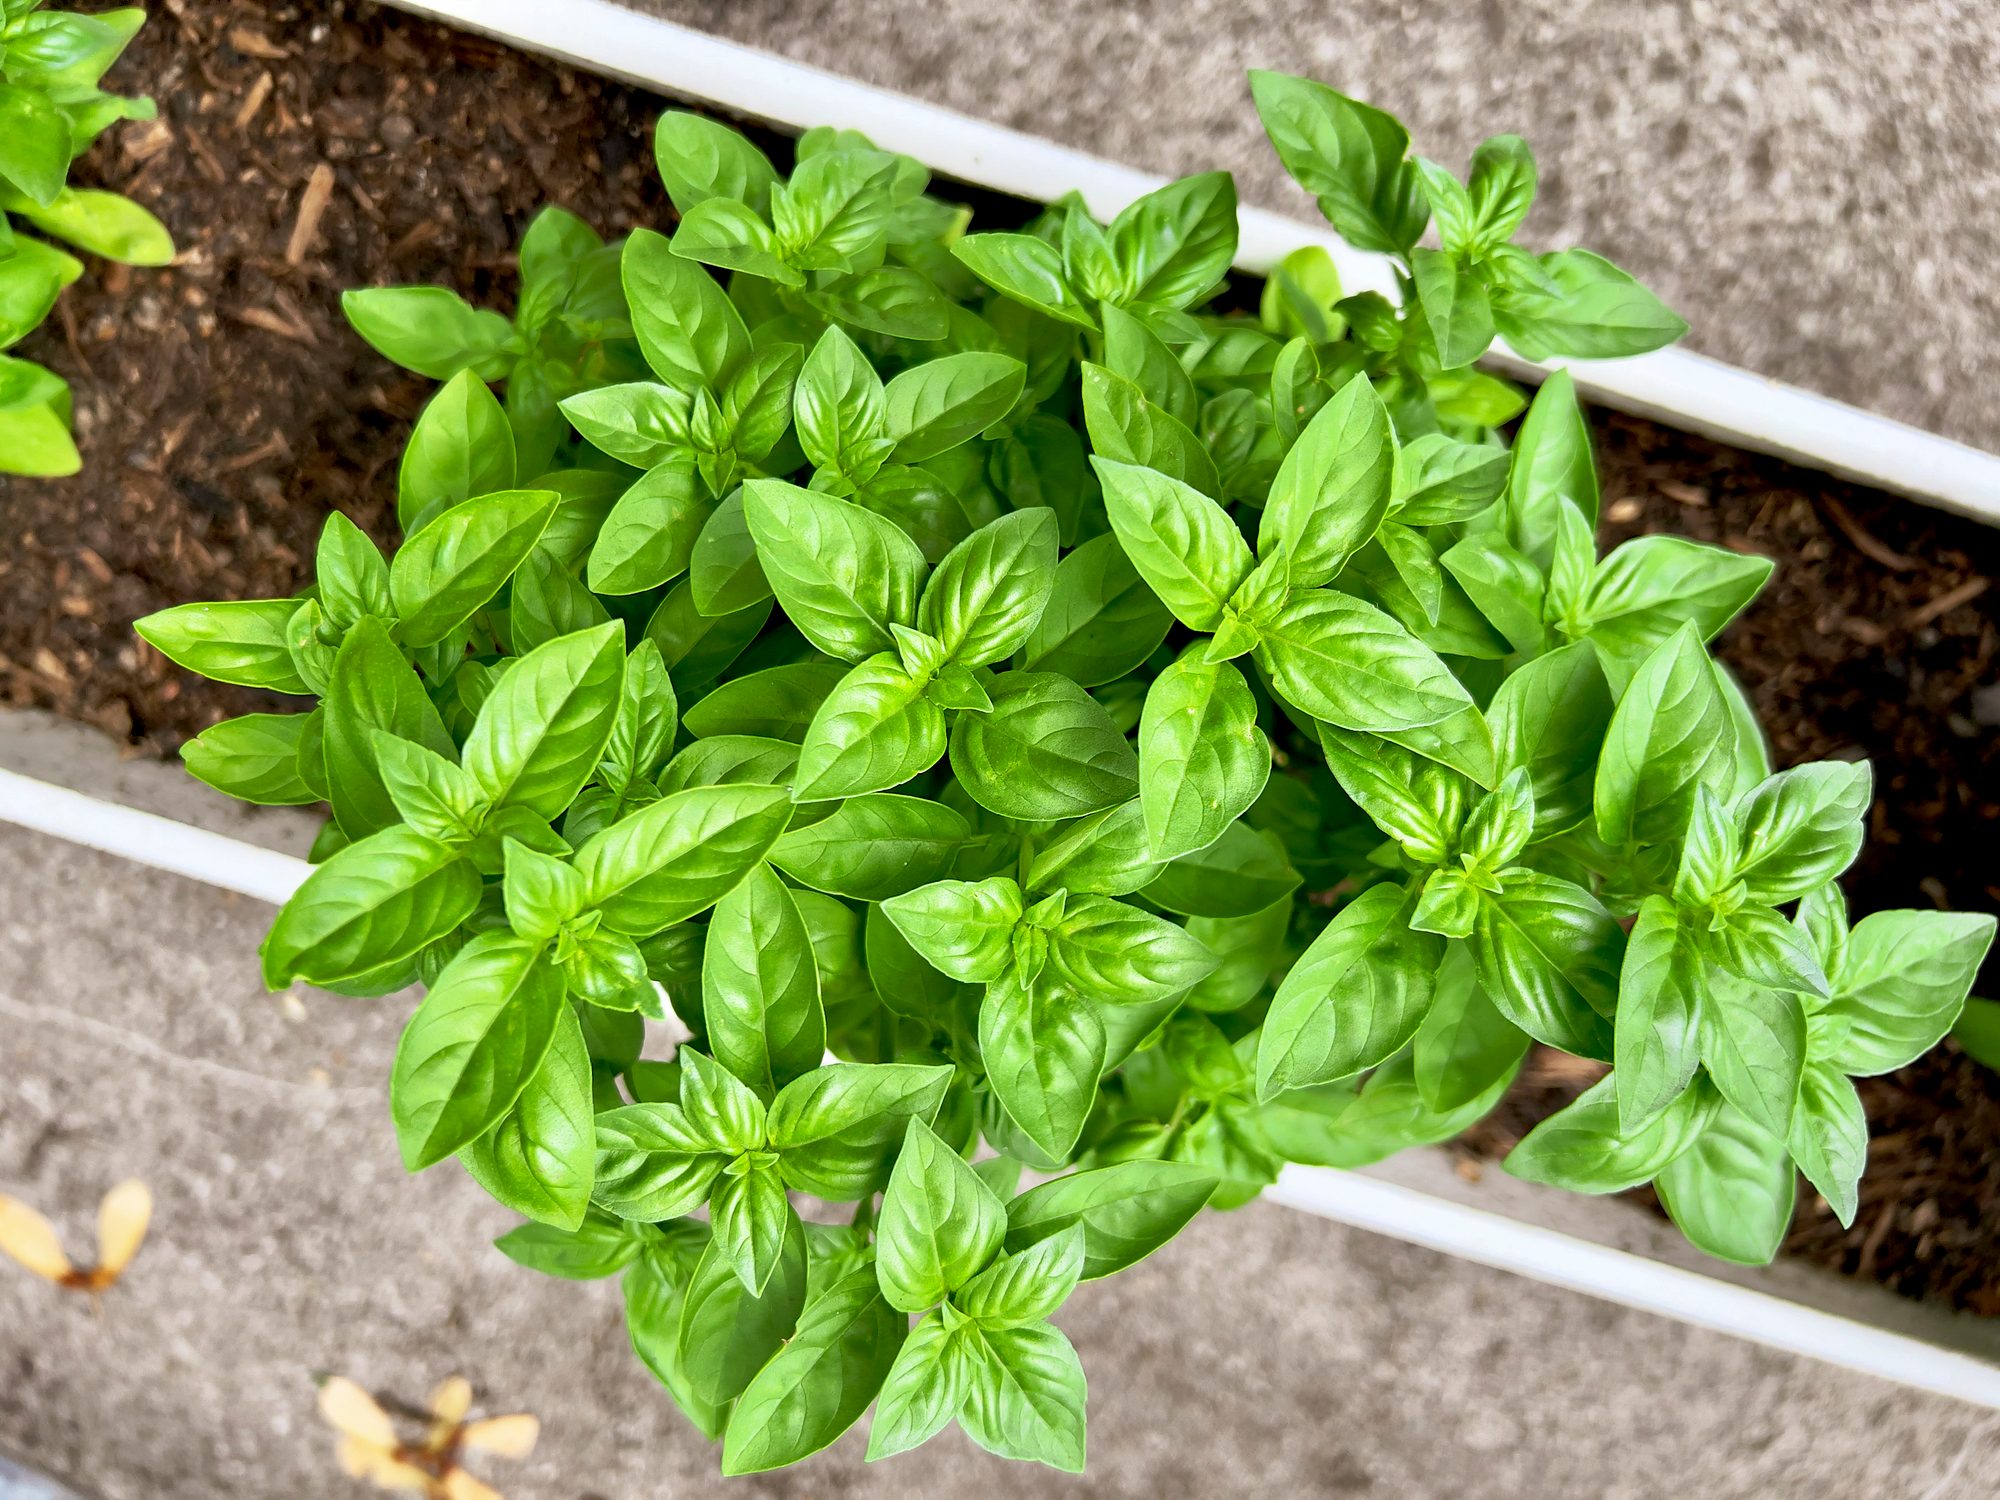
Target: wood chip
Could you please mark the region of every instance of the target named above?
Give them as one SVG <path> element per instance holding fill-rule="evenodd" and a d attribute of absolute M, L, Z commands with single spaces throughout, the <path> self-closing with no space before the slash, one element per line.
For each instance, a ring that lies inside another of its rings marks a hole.
<path fill-rule="evenodd" d="M 1606 510 L 1606 519 L 1614 523 L 1625 524 L 1639 519 L 1643 512 L 1643 508 L 1640 502 L 1631 498 L 1621 498 L 1610 502 Z"/>
<path fill-rule="evenodd" d="M 1660 493 L 1676 503 L 1687 507 L 1707 509 L 1711 503 L 1707 489 L 1679 481 L 1663 479 L 1656 482 Z"/>
<path fill-rule="evenodd" d="M 1882 566 L 1898 572 L 1912 571 L 1921 565 L 1917 560 L 1895 551 L 1869 533 L 1839 501 L 1830 495 L 1820 497 L 1834 523 L 1857 549 Z"/>
<path fill-rule="evenodd" d="M 323 161 L 313 168 L 301 197 L 295 221 L 285 254 L 286 263 L 294 267 L 301 265 L 317 235 L 319 223 L 331 198 L 335 183 L 335 175 L 330 165 Z"/>
<path fill-rule="evenodd" d="M 287 318 L 272 310 L 253 306 L 232 311 L 229 316 L 244 324 L 278 336 L 309 345 L 315 342 L 308 329 L 304 329 Z"/>
<path fill-rule="evenodd" d="M 272 76 L 267 70 L 259 76 L 233 119 L 234 126 L 239 130 L 245 129 L 256 116 L 271 93 L 274 85 Z"/>
<path fill-rule="evenodd" d="M 267 60 L 284 60 L 292 55 L 288 49 L 270 40 L 259 32 L 247 26 L 239 26 L 231 29 L 228 35 L 230 45 L 246 56 Z"/>
<path fill-rule="evenodd" d="M 1950 611 L 1983 595 L 1988 588 L 1989 580 L 1978 576 L 1932 599 L 1909 614 L 1906 621 L 1907 627 L 1913 629 L 1929 624 Z"/>

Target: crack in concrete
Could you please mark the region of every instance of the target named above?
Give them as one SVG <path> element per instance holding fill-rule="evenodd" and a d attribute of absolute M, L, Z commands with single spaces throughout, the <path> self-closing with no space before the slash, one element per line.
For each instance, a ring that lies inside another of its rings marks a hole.
<path fill-rule="evenodd" d="M 214 1083 L 241 1086 L 290 1105 L 382 1103 L 382 1090 L 368 1086 L 317 1086 L 308 1081 L 289 1081 L 172 1051 L 124 1027 L 53 1007 L 39 1006 L 0 993 L 0 1014 L 103 1041 L 172 1069 L 194 1074 Z"/>

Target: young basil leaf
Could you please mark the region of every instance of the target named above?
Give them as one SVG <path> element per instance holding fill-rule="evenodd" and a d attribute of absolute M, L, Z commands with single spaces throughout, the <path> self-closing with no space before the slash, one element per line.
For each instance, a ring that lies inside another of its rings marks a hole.
<path fill-rule="evenodd" d="M 1807 1179 L 1817 1188 L 1844 1228 L 1852 1225 L 1858 1206 L 1858 1182 L 1866 1163 L 1868 1136 L 1866 1117 L 1854 1085 L 1838 1068 L 1814 1059 L 1804 1070 L 1788 1138 L 1789 1153 Z"/>
<path fill-rule="evenodd" d="M 772 1165 L 757 1165 L 757 1155 L 733 1159 L 715 1181 L 709 1198 L 710 1218 L 714 1247 L 728 1260 L 746 1290 L 761 1295 L 780 1261 L 787 1237 L 799 1220 L 787 1197 L 784 1184 Z"/>
<path fill-rule="evenodd" d="M 287 626 L 301 604 L 295 599 L 218 602 L 177 606 L 143 617 L 133 624 L 139 635 L 177 665 L 215 681 L 301 695 L 310 691 L 298 671 L 287 640 Z"/>
<path fill-rule="evenodd" d="M 1114 896 L 1129 894 L 1151 883 L 1162 871 L 1166 862 L 1155 856 L 1147 836 L 1140 801 L 1135 799 L 1073 821 L 1054 839 L 1037 847 L 1025 877 L 1029 888 L 1040 890 L 1064 889 L 1072 893 Z"/>
<path fill-rule="evenodd" d="M 1273 72 L 1251 70 L 1250 85 L 1258 113 L 1275 150 L 1293 178 L 1319 201 L 1321 211 L 1348 242 L 1360 249 L 1407 254 L 1421 235 L 1430 214 L 1415 165 L 1407 159 L 1408 135 L 1390 116 L 1312 81 Z"/>
<path fill-rule="evenodd" d="M 1409 929 L 1410 894 L 1400 886 L 1385 884 L 1371 887 L 1343 908 L 1324 928 L 1280 984 L 1258 1040 L 1256 1079 L 1258 1098 L 1268 1101 L 1286 1090 L 1337 1080 L 1382 1062 L 1405 1045 L 1421 1026 L 1434 996 L 1434 979 L 1445 949 L 1441 939 Z"/>
<path fill-rule="evenodd" d="M 989 1187 L 921 1119 L 912 1117 L 907 1125 L 903 1148 L 890 1175 L 878 1227 L 876 1271 L 883 1296 L 893 1308 L 912 1313 L 926 1311 L 972 1279 L 998 1253 L 1006 1227 L 1005 1209 Z"/>
<path fill-rule="evenodd" d="M 1694 627 L 1685 624 L 1645 660 L 1625 691 L 1607 731 L 1598 764 L 1594 798 L 1597 831 L 1606 844 L 1665 843 L 1680 837 L 1692 810 L 1696 787 L 1705 786 L 1720 793 L 1733 768 L 1735 727 Z"/>
<path fill-rule="evenodd" d="M 959 1415 L 961 1425 L 977 1444 L 1000 1456 L 1036 1461 L 1065 1472 L 1081 1473 L 1085 1463 L 1084 1404 L 1087 1384 L 1079 1359 L 1065 1336 L 1047 1322 L 1008 1328 L 976 1327 L 967 1334 L 971 1372 Z"/>
<path fill-rule="evenodd" d="M 600 762 L 617 717 L 625 662 L 622 625 L 611 623 L 545 643 L 517 660 L 484 702 L 464 745 L 463 764 L 493 805 L 517 805 L 550 819 L 569 805 Z"/>
<path fill-rule="evenodd" d="M 1142 1004 L 1184 992 L 1215 970 L 1217 956 L 1183 927 L 1130 905 L 1100 896 L 1080 895 L 1068 897 L 1062 918 L 1047 930 L 1049 969 L 1088 999 L 1112 1005 Z"/>
<path fill-rule="evenodd" d="M 882 901 L 881 909 L 909 944 L 934 967 L 962 983 L 986 983 L 998 979 L 1012 958 L 1012 936 L 1024 910 L 1020 886 L 1006 877 L 993 877 L 975 883 L 943 879 Z"/>
<path fill-rule="evenodd" d="M 1083 1230 L 1082 1280 L 1098 1279 L 1133 1265 L 1173 1238 L 1199 1211 L 1214 1190 L 1217 1179 L 1200 1169 L 1181 1162 L 1137 1160 L 1066 1174 L 1030 1189 L 1009 1202 L 1005 1248 L 1013 1255 L 1077 1225 Z"/>
<path fill-rule="evenodd" d="M 705 117 L 682 110 L 663 112 L 653 134 L 657 167 L 677 212 L 684 215 L 697 204 L 717 197 L 736 201 L 763 213 L 777 175 L 766 156 L 738 131 Z"/>
<path fill-rule="evenodd" d="M 938 565 L 923 592 L 915 623 L 943 645 L 946 661 L 976 666 L 1004 660 L 1028 641 L 1054 586 L 1059 533 L 1053 510 L 1039 509 L 1012 513 L 980 528 L 955 546 Z"/>
<path fill-rule="evenodd" d="M 571 1280 L 594 1280 L 616 1274 L 640 1256 L 654 1236 L 649 1226 L 634 1225 L 594 1210 L 587 1210 L 572 1228 L 560 1228 L 541 1222 L 523 1224 L 496 1239 L 493 1246 L 518 1265 L 548 1275 Z"/>
<path fill-rule="evenodd" d="M 1664 896 L 1648 896 L 1641 905 L 1625 949 L 1619 981 L 1614 1033 L 1614 1057 L 1620 1130 L 1629 1134 L 1643 1126 L 1687 1089 L 1703 1052 L 1699 1034 L 1705 1005 L 1712 1012 L 1716 996 L 1708 995 L 1698 929 Z"/>
<path fill-rule="evenodd" d="M 1240 670 L 1228 663 L 1210 664 L 1194 654 L 1185 654 L 1158 677 L 1148 690 L 1138 738 L 1139 794 L 1152 854 L 1165 861 L 1206 847 L 1255 802 L 1270 775 L 1272 746 L 1258 724 L 1256 702 Z"/>
<path fill-rule="evenodd" d="M 713 1184 L 729 1157 L 706 1131 L 697 1130 L 677 1103 L 641 1103 L 609 1110 L 596 1115 L 597 1156 L 592 1201 L 621 1218 L 651 1223 L 686 1214 L 706 1202 Z"/>
<path fill-rule="evenodd" d="M 1829 1061 L 1843 1072 L 1871 1077 L 1906 1065 L 1938 1042 L 1955 1022 L 1995 935 L 1995 918 L 1988 914 L 1911 911 L 1874 912 L 1856 924 L 1843 945 L 1823 1014 L 1846 1025 Z"/>
<path fill-rule="evenodd" d="M 714 279 L 696 263 L 673 255 L 667 238 L 653 231 L 639 228 L 625 241 L 620 264 L 622 284 L 631 313 L 632 328 L 646 362 L 664 383 L 683 390 L 718 386 L 750 353 L 749 336 L 742 319 Z"/>
<path fill-rule="evenodd" d="M 1551 559 L 1562 500 L 1572 503 L 1594 528 L 1598 515 L 1599 490 L 1591 450 L 1588 428 L 1569 373 L 1559 370 L 1542 383 L 1515 438 L 1505 501 L 1508 540 L 1521 555 L 1544 569 Z"/>
<path fill-rule="evenodd" d="M 892 653 L 882 653 L 856 665 L 827 696 L 805 732 L 792 796 L 802 802 L 849 797 L 900 785 L 935 765 L 946 750 L 946 723 L 943 711 L 927 695 L 930 683 L 909 673 Z"/>
<path fill-rule="evenodd" d="M 868 794 L 847 798 L 824 819 L 788 831 L 771 847 L 770 861 L 804 886 L 859 900 L 884 901 L 947 874 L 970 829 L 962 817 L 947 806 L 921 798 L 888 794 Z"/>
<path fill-rule="evenodd" d="M 753 785 L 722 785 L 691 788 L 641 808 L 583 843 L 572 862 L 585 883 L 588 901 L 611 931 L 644 937 L 700 913 L 722 898 L 760 863 L 790 817 L 790 802 L 781 788 Z"/>
<path fill-rule="evenodd" d="M 1070 680 L 1053 673 L 1010 672 L 994 680 L 991 713 L 962 715 L 951 732 L 951 767 L 965 790 L 979 805 L 999 815 L 1031 821 L 1051 821 L 1078 816 L 1127 801 L 1138 792 L 1138 757 L 1105 710 Z"/>
<path fill-rule="evenodd" d="M 248 714 L 215 724 L 181 747 L 181 761 L 190 774 L 219 791 L 244 801 L 264 805 L 303 805 L 321 800 L 321 794 L 305 783 L 298 769 L 309 714 Z"/>
<path fill-rule="evenodd" d="M 1586 250 L 1570 249 L 1537 257 L 1539 279 L 1550 287 L 1512 287 L 1494 309 L 1496 328 L 1521 357 L 1539 361 L 1558 355 L 1576 358 L 1614 358 L 1649 352 L 1671 343 L 1685 334 L 1688 325 L 1628 273 Z"/>
<path fill-rule="evenodd" d="M 1087 361 L 1082 367 L 1082 402 L 1085 425 L 1093 451 L 1104 459 L 1149 470 L 1193 488 L 1205 495 L 1222 493 L 1223 481 L 1208 447 L 1190 424 L 1199 419 L 1198 413 L 1183 418 L 1154 403 L 1135 380 Z"/>
<path fill-rule="evenodd" d="M 1773 776 L 1740 797 L 1733 810 L 1741 835 L 1742 853 L 1732 875 L 1742 879 L 1749 899 L 1773 904 L 1794 900 L 1838 877 L 1853 861 L 1863 842 L 1863 825 L 1872 797 L 1872 773 L 1868 764 L 1831 761 L 1798 766 Z"/>
<path fill-rule="evenodd" d="M 1326 589 L 1303 589 L 1291 594 L 1273 616 L 1258 621 L 1258 663 L 1269 672 L 1277 692 L 1301 712 L 1344 728 L 1375 732 L 1416 728 L 1436 724 L 1472 705 L 1470 696 L 1444 663 L 1389 615 L 1350 596 Z"/>
<path fill-rule="evenodd" d="M 504 410 L 483 381 L 469 369 L 452 376 L 424 406 L 396 472 L 396 518 L 406 533 L 414 533 L 445 511 L 468 500 L 513 489 L 521 475 L 514 444 L 514 430 Z"/>
<path fill-rule="evenodd" d="M 562 1006 L 547 1054 L 511 1107 L 490 1130 L 460 1149 L 459 1156 L 471 1176 L 496 1200 L 539 1223 L 573 1232 L 583 1227 L 594 1180 L 596 1153 L 590 1058 L 574 1008 Z"/>
<path fill-rule="evenodd" d="M 477 497 L 440 512 L 402 546 L 391 563 L 391 591 L 398 615 L 397 636 L 408 647 L 422 647 L 441 642 L 485 605 L 527 557 L 553 514 L 560 497 L 548 490 L 509 490 Z"/>
<path fill-rule="evenodd" d="M 880 1390 L 866 1455 L 869 1462 L 914 1449 L 941 1431 L 959 1411 L 969 1390 L 972 1372 L 968 1330 L 958 1320 L 948 1322 L 944 1313 L 926 1313 L 911 1330 Z"/>
<path fill-rule="evenodd" d="M 818 1067 L 825 1052 L 826 1026 L 811 942 L 801 913 L 789 890 L 768 867 L 759 867 L 717 903 L 711 918 L 702 970 L 703 1011 L 710 1043 L 718 1060 L 769 1100 L 784 1085 Z"/>
<path fill-rule="evenodd" d="M 1607 1014 L 1615 1008 L 1624 937 L 1615 920 L 1589 891 L 1557 876 L 1521 869 L 1510 872 L 1499 896 L 1483 896 L 1471 942 L 1481 986 L 1507 1019 L 1536 1039 L 1583 1057 L 1608 1058 L 1612 1046 Z"/>
<path fill-rule="evenodd" d="M 677 1340 L 677 1361 L 691 1390 L 700 1398 L 721 1407 L 738 1398 L 796 1329 L 806 1298 L 807 1269 L 804 1230 L 796 1215 L 789 1216 L 771 1268 L 760 1293 L 745 1287 L 719 1237 L 711 1237 L 686 1285 Z"/>
<path fill-rule="evenodd" d="M 779 1155 L 779 1171 L 791 1187 L 833 1201 L 854 1201 L 874 1193 L 911 1121 L 927 1121 L 935 1114 L 951 1080 L 951 1068 L 895 1063 L 867 1064 L 829 1063 L 799 1077 L 779 1092 L 768 1113 L 767 1142 Z"/>
<path fill-rule="evenodd" d="M 697 544 L 715 510 L 700 491 L 695 465 L 688 455 L 667 458 L 647 470 L 625 489 L 603 522 L 590 551 L 587 579 L 592 592 L 615 596 L 639 594 L 668 583 L 688 570 Z"/>
<path fill-rule="evenodd" d="M 1048 243 L 1029 234 L 981 233 L 962 237 L 951 244 L 951 254 L 984 283 L 1008 298 L 1062 322 L 1093 329 L 1096 324 L 1080 293 L 1068 282 L 1061 253 Z"/>
<path fill-rule="evenodd" d="M 994 1096 L 1020 1131 L 1049 1159 L 1066 1160 L 1083 1128 L 1105 1063 L 1107 1040 L 1104 1024 L 1093 1003 L 1048 976 L 1028 982 L 1012 971 L 990 986 L 979 1012 L 979 1050 Z"/>
<path fill-rule="evenodd" d="M 1745 1265 L 1764 1265 L 1775 1257 L 1794 1212 L 1797 1175 L 1782 1135 L 1773 1135 L 1725 1103 L 1691 1147 L 1660 1171 L 1654 1186 L 1670 1217 L 1692 1243 L 1709 1254 Z"/>
<path fill-rule="evenodd" d="M 1576 642 L 1526 663 L 1502 683 L 1488 709 L 1502 771 L 1526 769 L 1533 785 L 1537 839 L 1572 828 L 1590 816 L 1600 748 L 1615 705 L 1596 652 L 1588 642 Z"/>
<path fill-rule="evenodd" d="M 1755 596 L 1772 572 L 1772 561 L 1671 536 L 1640 536 L 1619 547 L 1597 565 L 1580 604 L 1580 613 L 1608 662 L 1617 664 L 1621 680 L 1685 621 L 1692 621 L 1704 640 L 1713 639 Z"/>
<path fill-rule="evenodd" d="M 1092 465 L 1102 483 L 1110 525 L 1126 555 L 1153 592 L 1181 622 L 1198 631 L 1214 631 L 1222 624 L 1224 608 L 1256 564 L 1248 545 L 1228 514 L 1213 500 L 1185 484 L 1154 471 L 1093 456 Z"/>
<path fill-rule="evenodd" d="M 1629 1132 L 1619 1127 L 1615 1073 L 1593 1085 L 1573 1103 L 1538 1124 L 1506 1157 L 1502 1167 L 1513 1176 L 1584 1193 L 1598 1194 L 1623 1191 L 1651 1180 L 1696 1142 L 1715 1116 L 1721 1099 L 1700 1077 L 1644 1126 Z"/>
<path fill-rule="evenodd" d="M 1437 976 L 1434 1000 L 1412 1042 L 1410 1071 L 1424 1107 L 1443 1116 L 1466 1109 L 1515 1073 L 1529 1045 L 1528 1035 L 1505 1018 L 1480 985 L 1470 950 L 1464 943 L 1449 943 Z"/>
<path fill-rule="evenodd" d="M 814 1296 L 801 1314 L 795 1332 L 750 1381 L 736 1403 L 723 1439 L 722 1472 L 729 1476 L 762 1472 L 795 1463 L 828 1446 L 852 1425 L 884 1389 L 909 1334 L 906 1319 L 881 1298 L 872 1266 L 853 1270 Z"/>
<path fill-rule="evenodd" d="M 894 646 L 890 625 L 913 621 L 925 566 L 919 549 L 898 527 L 855 504 L 773 480 L 752 480 L 744 486 L 745 515 L 766 576 L 787 616 L 821 651 L 855 663 Z"/>
<path fill-rule="evenodd" d="M 1081 1224 L 1073 1224 L 1015 1253 L 1001 1256 L 953 1295 L 953 1305 L 984 1328 L 1020 1327 L 1049 1317 L 1066 1301 L 1079 1280 L 1085 1261 L 1085 1233 Z"/>
<path fill-rule="evenodd" d="M 543 1065 L 565 1007 L 560 980 L 538 943 L 506 933 L 484 933 L 472 939 L 444 969 L 403 1032 L 390 1081 L 390 1102 L 404 1165 L 412 1172 L 431 1165 L 478 1138 L 499 1123 Z"/>
<path fill-rule="evenodd" d="M 1019 360 L 995 353 L 967 352 L 949 355 L 910 367 L 887 383 L 884 394 L 886 429 L 895 442 L 893 458 L 901 463 L 919 463 L 966 441 L 1006 416 L 1021 396 L 1027 369 Z"/>
<path fill-rule="evenodd" d="M 324 986 L 409 959 L 459 926 L 478 905 L 481 887 L 477 872 L 458 850 L 398 824 L 348 845 L 316 867 L 281 910 L 261 949 L 264 982 L 275 991 L 299 979 Z"/>

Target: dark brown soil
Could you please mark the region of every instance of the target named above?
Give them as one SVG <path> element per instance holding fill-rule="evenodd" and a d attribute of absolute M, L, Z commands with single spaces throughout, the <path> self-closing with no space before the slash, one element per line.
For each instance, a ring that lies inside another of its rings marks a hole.
<path fill-rule="evenodd" d="M 303 586 L 324 514 L 339 507 L 384 541 L 393 512 L 394 460 L 429 384 L 387 366 L 346 329 L 336 298 L 349 285 L 438 281 L 481 303 L 510 306 L 516 237 L 536 207 L 561 202 L 609 235 L 670 217 L 649 157 L 654 97 L 368 5 L 163 0 L 114 81 L 160 99 L 161 121 L 118 131 L 86 164 L 84 175 L 137 196 L 165 218 L 185 253 L 173 269 L 129 272 L 97 267 L 18 353 L 48 363 L 75 382 L 85 473 L 67 482 L 0 481 L 0 701 L 54 708 L 160 754 L 219 718 L 260 706 L 260 695 L 201 682 L 141 648 L 128 630 L 134 616 L 190 599 L 284 595 Z M 1628 417 L 1596 414 L 1609 524 L 1616 536 L 1666 529 L 1770 554 L 1782 563 L 1774 585 L 1724 647 L 1771 729 L 1778 761 L 1867 754 L 1879 773 L 1872 842 L 1847 884 L 1857 911 L 1894 905 L 2000 908 L 2000 586 L 2000 533 Z M 1823 1263 L 1993 1314 L 2000 1302 L 2000 1105 L 1993 1076 L 1949 1049 L 1864 1088 L 1875 1136 L 1859 1221 L 1844 1233 L 1815 1198 L 1802 1207 L 1790 1248 Z M 1588 1081 L 1548 1058 L 1471 1143 L 1489 1156 Z M 310 180 L 324 165 L 334 190 L 294 265 L 287 257 Z"/>

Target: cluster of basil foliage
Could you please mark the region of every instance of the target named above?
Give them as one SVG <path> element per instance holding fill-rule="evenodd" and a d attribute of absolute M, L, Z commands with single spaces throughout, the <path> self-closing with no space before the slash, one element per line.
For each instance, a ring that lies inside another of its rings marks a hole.
<path fill-rule="evenodd" d="M 152 101 L 114 96 L 97 87 L 144 21 L 144 11 L 135 7 L 90 15 L 42 8 L 42 0 L 0 0 L 0 351 L 18 342 L 47 318 L 62 290 L 81 276 L 82 262 L 50 242 L 18 231 L 13 221 L 84 251 L 127 264 L 155 266 L 170 262 L 175 250 L 164 226 L 141 206 L 114 193 L 67 186 L 70 164 L 107 128 L 120 120 L 153 118 Z M 50 476 L 76 473 L 81 463 L 70 432 L 72 400 L 65 380 L 31 361 L 0 355 L 0 474 Z"/>
<path fill-rule="evenodd" d="M 427 984 L 392 1070 L 392 1115 L 411 1169 L 451 1157 L 530 1222 L 500 1242 L 520 1262 L 571 1278 L 623 1273 L 633 1346 L 736 1473 L 791 1463 L 835 1440 L 872 1404 L 871 1458 L 914 1447 L 954 1420 L 996 1454 L 1082 1466 L 1085 1375 L 1051 1318 L 1077 1284 L 1135 1263 L 1208 1204 L 1243 1204 L 1291 1162 L 1355 1165 L 1459 1132 L 1501 1098 L 1533 1041 L 1613 1065 L 1601 1083 L 1530 1133 L 1507 1162 L 1520 1175 L 1592 1193 L 1652 1182 L 1693 1241 L 1748 1262 L 1775 1252 L 1801 1170 L 1846 1219 L 1867 1140 L 1851 1076 L 1899 1067 L 1945 1033 L 1993 929 L 1989 918 L 1898 911 L 1848 926 L 1833 880 L 1857 853 L 1871 789 L 1865 765 L 1771 767 L 1744 698 L 1704 645 L 1754 597 L 1768 562 L 1659 535 L 1596 552 L 1597 491 L 1585 423 L 1566 377 L 1542 385 L 1509 452 L 1493 430 L 1523 411 L 1516 389 L 1470 367 L 1498 332 L 1527 354 L 1614 356 L 1659 347 L 1683 327 L 1629 276 L 1582 250 L 1534 256 L 1511 243 L 1536 179 L 1520 140 L 1487 141 L 1461 181 L 1417 158 L 1390 118 L 1311 82 L 1262 73 L 1252 85 L 1275 147 L 1347 240 L 1390 257 L 1403 298 L 1344 293 L 1324 253 L 1294 255 L 1267 283 L 1258 315 L 1207 311 L 1237 248 L 1234 186 L 1220 173 L 1174 183 L 1102 224 L 1071 199 L 1014 233 L 971 233 L 916 163 L 831 130 L 806 135 L 787 180 L 741 135 L 689 114 L 664 118 L 656 144 L 679 227 L 609 245 L 556 209 L 530 228 L 511 320 L 422 287 L 351 294 L 354 325 L 390 358 L 447 381 L 415 426 L 398 478 L 405 542 L 391 559 L 335 514 L 307 597 L 185 606 L 139 622 L 145 638 L 194 672 L 321 700 L 310 713 L 236 718 L 186 747 L 197 777 L 253 802 L 332 804 L 316 865 L 263 946 L 266 979 L 371 996 Z M 644 1056 L 649 1016 L 684 1035 L 666 1061 Z"/>

